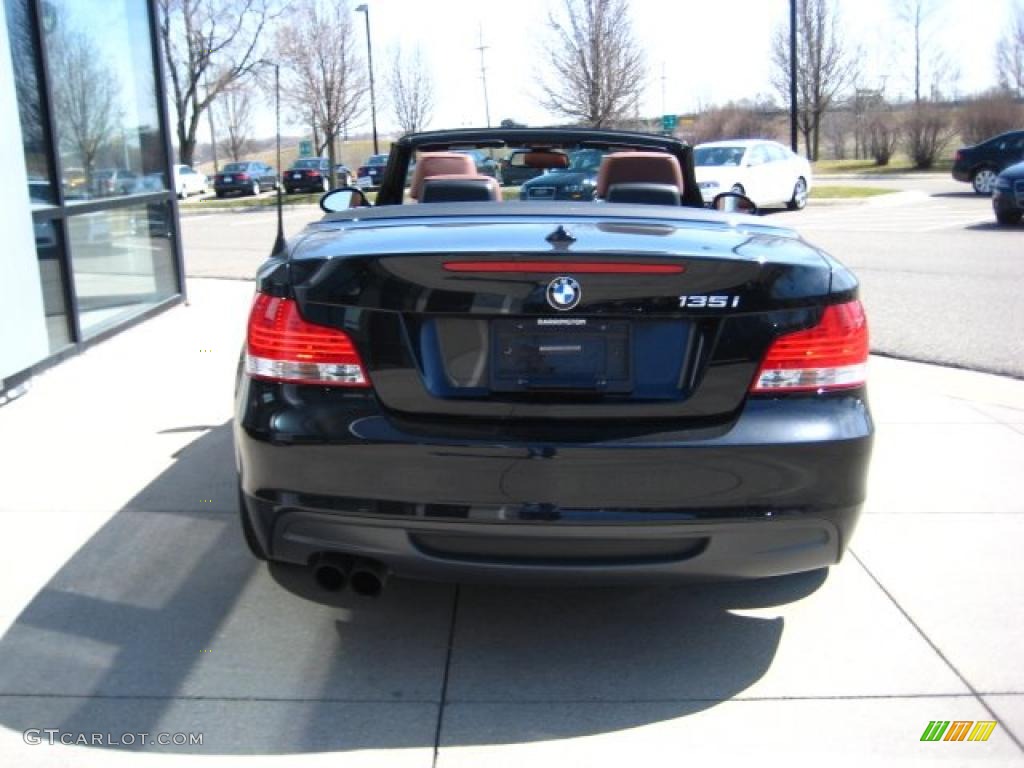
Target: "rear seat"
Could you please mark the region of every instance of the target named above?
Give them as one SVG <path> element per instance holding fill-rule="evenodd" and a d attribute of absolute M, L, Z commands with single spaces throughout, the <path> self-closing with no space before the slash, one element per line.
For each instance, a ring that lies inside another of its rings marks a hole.
<path fill-rule="evenodd" d="M 647 204 L 681 205 L 683 190 L 683 178 L 678 160 L 668 153 L 643 151 L 610 153 L 602 159 L 595 191 L 596 197 L 612 202 Z"/>
<path fill-rule="evenodd" d="M 461 174 L 445 174 L 425 178 L 421 187 L 419 200 L 421 203 L 454 202 L 497 201 L 501 199 L 500 189 L 496 180 L 488 176 Z"/>

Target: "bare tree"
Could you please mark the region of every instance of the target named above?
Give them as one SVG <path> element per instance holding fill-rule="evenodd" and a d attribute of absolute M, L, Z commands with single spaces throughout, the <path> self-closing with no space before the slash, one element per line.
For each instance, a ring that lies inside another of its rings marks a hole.
<path fill-rule="evenodd" d="M 798 0 L 797 13 L 797 61 L 798 127 L 803 137 L 808 156 L 812 161 L 818 158 L 822 118 L 840 92 L 855 80 L 856 60 L 840 36 L 840 19 L 830 0 Z M 773 60 L 775 67 L 772 84 L 787 102 L 789 98 L 790 54 L 788 24 L 777 28 L 773 42 Z"/>
<path fill-rule="evenodd" d="M 959 131 L 964 142 L 968 144 L 975 144 L 995 135 L 1017 128 L 1024 123 L 1024 105 L 1018 104 L 1011 92 L 1000 90 L 993 90 L 968 100 L 961 109 L 958 118 Z"/>
<path fill-rule="evenodd" d="M 250 125 L 252 98 L 251 90 L 245 83 L 239 82 L 225 89 L 220 96 L 219 121 L 227 135 L 220 143 L 224 152 L 237 162 L 249 151 L 251 142 Z"/>
<path fill-rule="evenodd" d="M 282 91 L 305 121 L 312 114 L 317 155 L 326 150 L 331 165 L 332 183 L 336 161 L 336 141 L 354 120 L 360 117 L 365 110 L 368 87 L 367 71 L 354 40 L 355 32 L 351 11 L 344 0 L 300 0 L 293 8 L 288 20 L 278 30 L 277 45 L 287 84 L 282 84 Z"/>
<path fill-rule="evenodd" d="M 742 100 L 738 102 L 730 102 L 720 107 L 711 107 L 699 116 L 693 131 L 689 138 L 695 143 L 719 140 L 745 138 L 768 137 L 773 135 L 772 114 L 777 108 L 770 100 L 763 99 L 759 101 Z"/>
<path fill-rule="evenodd" d="M 216 98 L 228 87 L 251 74 L 260 63 L 259 38 L 278 11 L 278 0 L 157 0 L 160 18 L 159 29 L 171 86 L 171 95 L 177 114 L 176 130 L 179 148 L 179 162 L 192 166 L 196 145 L 196 135 L 200 118 Z"/>
<path fill-rule="evenodd" d="M 646 72 L 643 51 L 633 37 L 626 0 L 565 0 L 560 14 L 549 12 L 548 23 L 551 34 L 544 47 L 544 57 L 552 72 L 550 77 L 542 80 L 543 96 L 541 104 L 552 112 L 593 127 L 608 127 L 633 118 L 637 110 Z"/>
<path fill-rule="evenodd" d="M 1024 3 L 1017 1 L 1012 7 L 1009 28 L 999 42 L 996 54 L 996 60 L 998 79 L 1002 88 L 1012 91 L 1019 98 L 1024 97 Z"/>
<path fill-rule="evenodd" d="M 113 137 L 119 115 L 117 107 L 119 84 L 115 73 L 103 65 L 101 50 L 94 40 L 82 31 L 63 25 L 58 25 L 48 46 L 51 53 L 50 67 L 53 74 L 54 109 L 63 148 L 77 155 L 85 174 L 87 183 L 91 183 L 97 157 Z"/>
<path fill-rule="evenodd" d="M 878 166 L 884 166 L 888 165 L 896 149 L 900 136 L 899 124 L 891 111 L 882 105 L 865 114 L 863 121 L 863 128 L 865 136 L 866 151 Z"/>
<path fill-rule="evenodd" d="M 904 119 L 903 126 L 903 136 L 904 148 L 917 169 L 930 169 L 935 161 L 948 145 L 956 134 L 956 129 L 950 112 L 928 102 L 914 105 Z"/>
<path fill-rule="evenodd" d="M 395 119 L 402 133 L 410 133 L 422 130 L 429 122 L 434 103 L 433 81 L 424 62 L 418 45 L 411 58 L 405 58 L 400 47 L 394 49 L 386 79 L 386 84 L 390 94 L 390 101 Z"/>
<path fill-rule="evenodd" d="M 910 29 L 913 58 L 913 81 L 914 103 L 919 104 L 924 100 L 939 100 L 943 85 L 956 81 L 959 77 L 959 72 L 951 63 L 945 54 L 936 48 L 932 32 L 937 25 L 945 0 L 892 0 L 897 18 Z M 922 94 L 922 88 L 925 83 L 929 86 L 929 92 Z M 930 52 L 927 61 L 921 61 L 926 52 Z"/>

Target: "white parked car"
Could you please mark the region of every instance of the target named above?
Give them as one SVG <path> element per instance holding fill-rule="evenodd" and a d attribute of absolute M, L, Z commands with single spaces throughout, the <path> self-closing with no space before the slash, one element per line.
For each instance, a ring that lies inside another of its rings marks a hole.
<path fill-rule="evenodd" d="M 174 189 L 179 199 L 184 199 L 193 194 L 204 194 L 208 191 L 207 186 L 207 177 L 203 174 L 197 172 L 188 166 L 179 164 L 174 166 Z"/>
<path fill-rule="evenodd" d="M 812 184 L 811 170 L 808 161 L 777 142 L 764 140 L 734 140 L 699 144 L 694 149 L 695 173 L 704 201 L 709 204 L 717 194 L 731 191 L 740 192 L 754 201 L 759 208 L 783 203 L 791 210 L 798 210 L 805 207 Z"/>

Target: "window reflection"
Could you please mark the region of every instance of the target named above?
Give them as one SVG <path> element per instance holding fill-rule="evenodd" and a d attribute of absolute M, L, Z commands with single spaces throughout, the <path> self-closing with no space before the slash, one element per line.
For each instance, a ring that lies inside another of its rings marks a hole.
<path fill-rule="evenodd" d="M 26 167 L 28 174 L 30 200 L 34 208 L 55 204 L 56 198 L 51 182 L 50 151 L 49 140 L 44 125 L 38 66 L 38 47 L 28 11 L 28 0 L 5 0 L 4 5 L 14 73 L 16 94 Z"/>
<path fill-rule="evenodd" d="M 165 175 L 166 160 L 160 135 L 147 8 L 147 4 L 128 0 L 52 0 L 53 20 L 45 35 L 53 98 L 53 113 L 59 138 L 65 198 L 70 202 L 167 190 Z"/>
<path fill-rule="evenodd" d="M 70 256 L 83 336 L 87 338 L 154 305 L 178 292 L 172 246 L 169 204 L 161 203 L 144 206 L 133 206 L 69 217 Z"/>
<path fill-rule="evenodd" d="M 34 225 L 35 242 L 39 268 L 50 353 L 54 353 L 71 343 L 68 315 L 63 286 L 64 282 L 60 258 L 62 250 L 59 240 L 59 227 L 54 220 L 35 220 Z"/>

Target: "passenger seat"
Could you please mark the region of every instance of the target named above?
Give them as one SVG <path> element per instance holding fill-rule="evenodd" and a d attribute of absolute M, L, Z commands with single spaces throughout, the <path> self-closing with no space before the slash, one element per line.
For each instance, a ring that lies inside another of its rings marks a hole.
<path fill-rule="evenodd" d="M 678 160 L 672 155 L 661 152 L 638 152 L 629 151 L 608 154 L 602 160 L 598 175 L 595 196 L 608 202 L 640 204 L 681 205 L 684 188 L 682 172 Z"/>

